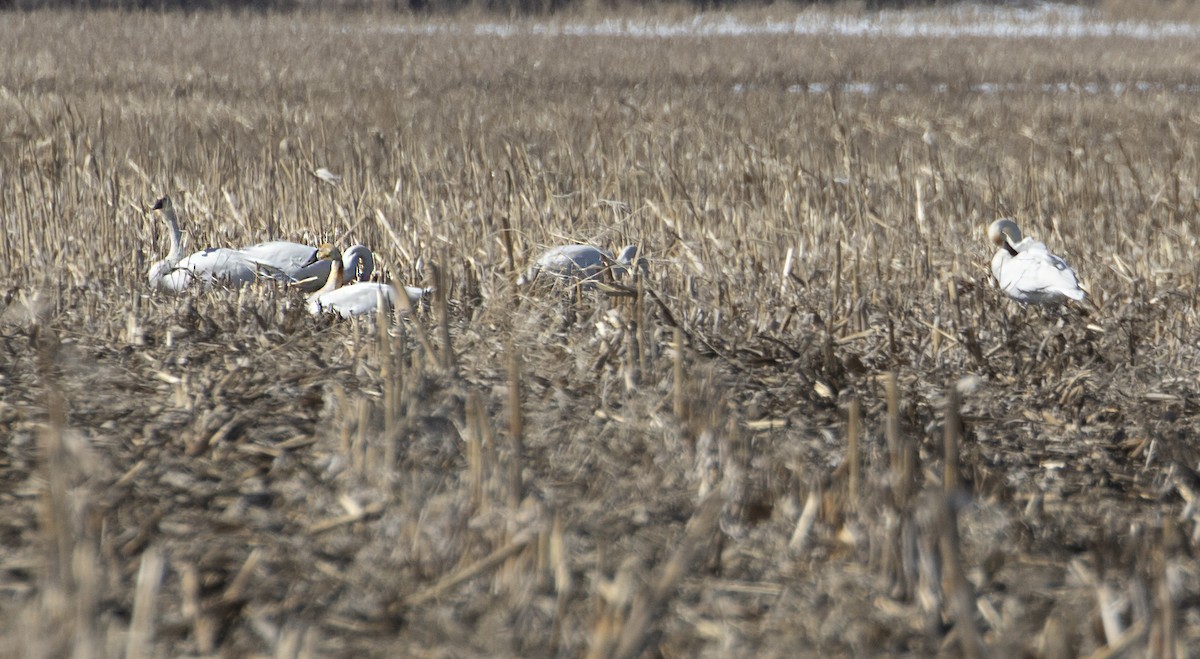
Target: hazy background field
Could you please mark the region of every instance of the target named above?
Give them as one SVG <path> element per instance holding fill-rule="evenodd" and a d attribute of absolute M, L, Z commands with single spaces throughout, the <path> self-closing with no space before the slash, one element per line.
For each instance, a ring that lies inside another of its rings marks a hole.
<path fill-rule="evenodd" d="M 888 29 L 859 36 L 703 27 L 798 22 L 782 7 L 727 16 L 644 15 L 599 35 L 594 18 L 465 22 L 407 17 L 237 14 L 13 13 L 0 19 L 0 282 L 0 649 L 6 656 L 835 656 L 896 655 L 1165 656 L 1200 649 L 1200 573 L 1197 569 L 1197 223 L 1200 50 L 1188 29 L 1045 38 L 1018 32 L 924 37 Z M 190 249 L 279 238 L 369 244 L 389 277 L 442 290 L 430 308 L 391 327 L 309 318 L 299 294 L 267 288 L 167 296 L 146 289 L 146 268 L 168 251 L 166 228 L 148 209 L 162 193 L 174 196 Z M 1007 214 L 1074 264 L 1091 300 L 1062 315 L 1017 308 L 991 287 L 985 226 Z M 650 276 L 617 293 L 517 289 L 515 278 L 546 245 L 641 243 L 653 262 Z M 932 25 L 995 24 L 990 11 L 917 15 Z M 1110 25 L 1103 14 L 1044 14 L 1046 24 Z M 313 176 L 321 166 L 342 177 L 334 184 Z"/>

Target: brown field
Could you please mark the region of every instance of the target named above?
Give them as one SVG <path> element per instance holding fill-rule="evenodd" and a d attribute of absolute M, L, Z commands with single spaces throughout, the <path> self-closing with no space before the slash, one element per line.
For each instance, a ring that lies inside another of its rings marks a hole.
<path fill-rule="evenodd" d="M 629 38 L 386 33 L 365 17 L 32 12 L 0 19 L 0 519 L 0 656 L 750 657 L 841 656 L 1179 656 L 1200 651 L 1200 510 L 1200 333 L 1197 248 L 1200 199 L 1200 51 L 1188 40 L 793 37 Z M 163 193 L 174 196 L 190 250 L 277 238 L 369 244 L 392 278 L 440 289 L 430 307 L 396 323 L 311 319 L 298 293 L 267 286 L 166 295 L 147 290 L 146 269 L 167 252 L 166 228 L 148 208 Z M 1008 214 L 1074 264 L 1091 298 L 1061 314 L 1017 307 L 991 285 L 986 224 Z M 649 277 L 608 292 L 517 288 L 516 277 L 546 245 L 641 242 L 653 260 Z M 878 92 L 795 93 L 794 84 L 878 83 Z M 321 166 L 343 176 L 333 185 L 312 175 Z M 979 92 L 981 83 L 1013 85 L 997 95 Z"/>

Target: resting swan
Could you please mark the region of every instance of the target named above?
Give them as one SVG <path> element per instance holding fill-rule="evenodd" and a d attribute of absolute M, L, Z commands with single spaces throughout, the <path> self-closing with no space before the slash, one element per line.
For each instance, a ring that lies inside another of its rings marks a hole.
<path fill-rule="evenodd" d="M 989 239 L 1001 248 L 993 257 L 991 265 L 993 274 L 1000 288 L 1005 294 L 1021 303 L 1060 304 L 1069 299 L 1080 301 L 1085 298 L 1085 291 L 1080 287 L 1075 273 L 1063 259 L 1050 252 L 1045 244 L 1028 237 L 1023 238 L 1018 226 L 1012 219 L 1002 218 L 992 223 L 988 230 Z"/>
<path fill-rule="evenodd" d="M 237 286 L 254 281 L 262 276 L 270 276 L 237 250 L 225 248 L 208 248 L 183 258 L 181 233 L 173 206 L 169 197 L 165 196 L 156 201 L 151 210 L 161 210 L 170 231 L 171 248 L 166 258 L 153 264 L 150 268 L 148 275 L 150 286 L 155 289 L 176 292 L 182 292 L 196 281 L 205 286 L 224 284 Z"/>
<path fill-rule="evenodd" d="M 238 251 L 252 262 L 265 265 L 286 275 L 297 287 L 306 292 L 315 292 L 327 282 L 331 264 L 326 260 L 311 261 L 318 248 L 298 243 L 283 241 L 271 241 L 252 245 Z M 343 283 L 347 284 L 357 279 L 363 281 L 368 280 L 374 269 L 374 259 L 370 250 L 362 245 L 354 245 L 347 249 L 341 258 L 343 269 Z"/>
<path fill-rule="evenodd" d="M 610 251 L 589 245 L 581 244 L 556 246 L 544 252 L 518 281 L 519 285 L 532 282 L 541 274 L 549 275 L 559 280 L 577 279 L 586 282 L 600 280 L 606 272 L 616 276 L 621 276 L 636 266 L 644 275 L 648 270 L 647 263 L 637 245 L 626 245 L 615 259 Z"/>
<path fill-rule="evenodd" d="M 325 285 L 319 290 L 308 297 L 307 306 L 310 313 L 317 315 L 324 313 L 335 313 L 344 318 L 376 312 L 382 302 L 389 312 L 395 305 L 396 291 L 392 286 L 376 282 L 360 282 L 345 286 L 341 286 L 343 279 L 343 265 L 341 252 L 334 245 L 322 244 L 312 256 L 306 266 L 321 261 L 329 262 L 329 274 Z M 416 305 L 431 289 L 404 286 L 404 290 L 410 305 Z"/>

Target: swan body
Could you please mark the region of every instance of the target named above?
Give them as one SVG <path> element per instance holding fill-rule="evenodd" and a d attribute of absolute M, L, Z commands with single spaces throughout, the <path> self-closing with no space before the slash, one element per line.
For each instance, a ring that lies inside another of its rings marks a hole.
<path fill-rule="evenodd" d="M 209 287 L 220 284 L 239 286 L 264 277 L 273 277 L 277 274 L 269 267 L 260 267 L 236 250 L 225 248 L 208 248 L 183 257 L 182 240 L 177 217 L 170 199 L 164 196 L 155 203 L 153 210 L 161 210 L 170 232 L 171 248 L 166 258 L 153 264 L 149 269 L 148 278 L 151 287 L 159 290 L 181 292 L 194 284 Z"/>
<path fill-rule="evenodd" d="M 325 260 L 310 261 L 318 248 L 298 243 L 283 241 L 270 241 L 256 244 L 237 250 L 249 261 L 280 272 L 295 283 L 297 287 L 306 292 L 313 292 L 321 288 L 329 278 L 330 262 Z M 374 270 L 374 259 L 370 250 L 362 245 L 354 245 L 344 252 L 341 260 L 343 265 L 343 285 L 356 280 L 366 281 Z"/>
<path fill-rule="evenodd" d="M 343 286 L 343 262 L 340 250 L 330 244 L 323 244 L 311 255 L 311 262 L 324 261 L 329 263 L 328 277 L 324 287 L 308 296 L 307 309 L 311 314 L 335 313 L 344 318 L 374 313 L 383 305 L 386 311 L 390 311 L 394 308 L 397 294 L 395 288 L 389 285 L 376 282 L 361 282 Z M 404 291 L 410 306 L 414 306 L 432 290 L 405 286 Z"/>
<path fill-rule="evenodd" d="M 543 274 L 553 277 L 558 280 L 577 280 L 588 282 L 599 280 L 607 272 L 619 277 L 636 266 L 644 274 L 648 269 L 644 257 L 640 255 L 637 245 L 626 245 L 616 258 L 608 250 L 585 244 L 573 244 L 554 247 L 541 254 L 525 275 L 519 279 L 518 284 L 530 283 Z"/>
<path fill-rule="evenodd" d="M 1001 248 L 992 258 L 992 272 L 1001 290 L 1011 298 L 1022 303 L 1035 303 L 1043 305 L 1062 304 L 1068 299 L 1080 301 L 1086 297 L 1085 291 L 1080 287 L 1076 274 L 1062 258 L 1050 252 L 1044 243 L 1022 235 L 1016 223 L 1012 219 L 1003 218 L 992 223 L 988 230 L 989 239 Z"/>

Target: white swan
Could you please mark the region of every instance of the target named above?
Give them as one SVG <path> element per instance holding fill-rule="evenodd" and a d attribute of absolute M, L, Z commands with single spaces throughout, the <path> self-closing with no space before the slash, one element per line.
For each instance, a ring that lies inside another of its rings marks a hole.
<path fill-rule="evenodd" d="M 180 292 L 197 282 L 204 286 L 223 284 L 236 286 L 255 281 L 261 277 L 273 277 L 277 275 L 270 267 L 260 268 L 237 250 L 225 248 L 208 248 L 183 258 L 181 233 L 175 211 L 169 197 L 163 196 L 151 208 L 162 212 L 170 232 L 171 248 L 166 258 L 153 264 L 149 270 L 148 276 L 151 287 L 160 290 Z"/>
<path fill-rule="evenodd" d="M 360 282 L 342 287 L 343 275 L 343 265 L 341 251 L 329 244 L 322 244 L 311 257 L 310 262 L 304 265 L 310 265 L 319 261 L 329 262 L 329 274 L 325 285 L 319 290 L 308 297 L 307 306 L 310 313 L 317 315 L 324 313 L 335 313 L 344 318 L 376 312 L 382 302 L 389 312 L 395 305 L 396 291 L 392 286 L 376 282 Z M 432 290 L 414 287 L 404 286 L 404 290 L 411 307 L 416 305 Z"/>
<path fill-rule="evenodd" d="M 313 292 L 322 288 L 328 280 L 330 262 L 323 260 L 311 261 L 318 248 L 298 243 L 283 241 L 271 241 L 255 244 L 238 250 L 247 260 L 281 272 L 304 292 Z M 354 245 L 346 250 L 341 259 L 343 266 L 343 285 L 355 280 L 366 281 L 374 271 L 374 259 L 370 250 L 362 245 Z"/>
<path fill-rule="evenodd" d="M 992 223 L 988 229 L 989 240 L 1002 248 L 992 258 L 992 272 L 1001 290 L 1010 297 L 1022 303 L 1059 304 L 1068 299 L 1080 301 L 1085 298 L 1085 291 L 1080 287 L 1075 273 L 1063 259 L 1050 252 L 1045 244 L 1028 237 L 1023 238 L 1018 226 L 1012 219 L 1002 218 Z"/>
<path fill-rule="evenodd" d="M 606 272 L 619 277 L 636 266 L 643 274 L 648 272 L 647 262 L 636 245 L 626 245 L 615 259 L 610 251 L 589 245 L 581 244 L 573 244 L 554 247 L 544 252 L 518 281 L 519 285 L 530 283 L 542 274 L 550 275 L 559 280 L 577 279 L 586 282 L 600 280 Z"/>

